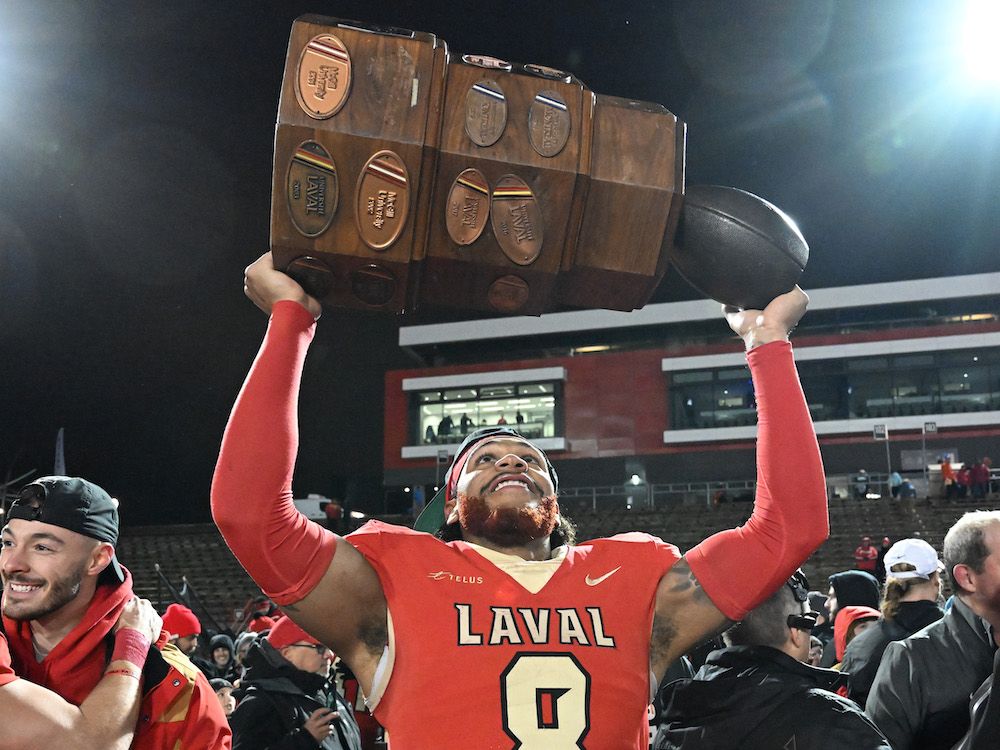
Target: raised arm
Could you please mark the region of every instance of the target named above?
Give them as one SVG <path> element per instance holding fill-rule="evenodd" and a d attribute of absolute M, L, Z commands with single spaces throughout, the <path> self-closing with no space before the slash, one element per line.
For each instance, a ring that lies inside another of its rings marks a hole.
<path fill-rule="evenodd" d="M 212 510 L 214 520 L 237 558 L 265 593 L 306 630 L 333 648 L 355 672 L 363 688 L 367 688 L 386 640 L 386 601 L 374 570 L 352 546 L 301 515 L 293 504 L 291 482 L 298 445 L 297 402 L 303 362 L 322 308 L 289 277 L 275 269 L 269 252 L 245 270 L 245 291 L 250 300 L 271 316 L 266 336 L 236 402 L 224 435 L 212 487 Z"/>
<path fill-rule="evenodd" d="M 52 691 L 23 679 L 15 679 L 0 686 L 0 750 L 10 750 L 61 745 L 85 750 L 127 750 L 133 738 L 142 697 L 141 680 L 142 664 L 153 638 L 160 632 L 161 620 L 148 601 L 135 599 L 126 605 L 119 619 L 112 658 L 103 677 L 80 707 L 70 704 Z M 0 634 L 0 666 L 9 664 L 6 642 Z"/>
<path fill-rule="evenodd" d="M 794 365 L 788 336 L 804 312 L 809 298 L 798 288 L 775 299 L 763 311 L 725 309 L 730 326 L 744 340 L 758 404 L 757 489 L 753 514 L 744 526 L 713 535 L 688 552 L 661 580 L 657 593 L 651 648 L 651 665 L 658 679 L 672 660 L 746 614 L 773 593 L 826 538 L 829 532 L 824 471 L 815 434 Z"/>

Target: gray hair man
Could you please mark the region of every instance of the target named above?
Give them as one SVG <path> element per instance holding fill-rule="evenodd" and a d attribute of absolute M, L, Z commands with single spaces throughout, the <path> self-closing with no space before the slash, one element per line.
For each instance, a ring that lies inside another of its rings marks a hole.
<path fill-rule="evenodd" d="M 947 533 L 944 543 L 944 563 L 955 590 L 952 606 L 943 618 L 903 640 L 889 644 L 882 659 L 866 704 L 866 712 L 880 728 L 896 750 L 918 748 L 922 750 L 951 749 L 969 727 L 969 697 L 992 672 L 995 644 L 993 635 L 1000 626 L 1000 511 L 973 511 L 962 516 Z"/>

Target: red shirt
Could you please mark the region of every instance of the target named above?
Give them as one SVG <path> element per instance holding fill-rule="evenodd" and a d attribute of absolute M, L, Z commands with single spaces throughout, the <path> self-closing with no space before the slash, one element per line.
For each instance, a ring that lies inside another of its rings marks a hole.
<path fill-rule="evenodd" d="M 478 750 L 508 750 L 513 747 L 584 747 L 605 750 L 635 750 L 648 747 L 647 707 L 650 701 L 649 647 L 657 582 L 680 557 L 677 548 L 647 534 L 631 533 L 568 547 L 563 557 L 535 564 L 514 558 L 496 564 L 464 541 L 445 543 L 424 533 L 373 521 L 347 538 L 376 569 L 385 592 L 393 630 L 394 659 L 390 677 L 372 712 L 388 731 L 392 748 L 474 747 Z M 520 570 L 550 563 L 554 573 L 534 594 Z"/>
<path fill-rule="evenodd" d="M 860 570 L 872 572 L 876 570 L 878 554 L 878 549 L 873 545 L 866 546 L 858 546 L 854 552 L 854 557 L 856 561 L 856 568 Z"/>
<path fill-rule="evenodd" d="M 11 660 L 6 639 L 4 635 L 0 632 L 0 686 L 8 684 L 17 679 L 11 666 Z"/>

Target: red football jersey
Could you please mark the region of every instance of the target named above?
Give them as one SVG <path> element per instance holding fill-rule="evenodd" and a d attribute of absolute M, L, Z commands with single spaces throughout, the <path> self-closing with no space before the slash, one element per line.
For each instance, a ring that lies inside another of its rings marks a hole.
<path fill-rule="evenodd" d="M 531 562 L 462 542 L 445 543 L 425 533 L 372 521 L 347 538 L 375 568 L 386 594 L 391 624 L 389 664 L 369 697 L 376 718 L 386 728 L 392 750 L 458 747 L 486 750 L 638 749 L 648 747 L 647 706 L 650 700 L 649 646 L 656 588 L 663 574 L 681 557 L 677 548 L 646 534 L 632 533 L 558 549 L 552 560 Z"/>

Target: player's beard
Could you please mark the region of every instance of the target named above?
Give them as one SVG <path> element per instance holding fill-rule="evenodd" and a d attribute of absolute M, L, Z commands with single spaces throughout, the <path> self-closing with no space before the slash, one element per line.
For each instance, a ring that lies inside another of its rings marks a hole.
<path fill-rule="evenodd" d="M 486 500 L 481 496 L 467 496 L 459 500 L 458 507 L 459 521 L 463 530 L 469 534 L 483 538 L 503 547 L 516 547 L 549 536 L 558 525 L 559 509 L 556 494 L 544 496 L 533 506 L 491 508 Z"/>

